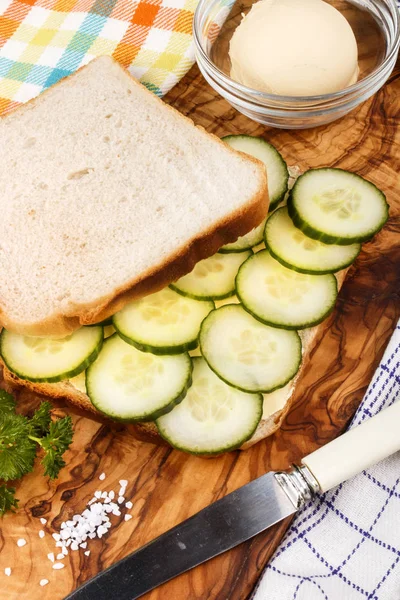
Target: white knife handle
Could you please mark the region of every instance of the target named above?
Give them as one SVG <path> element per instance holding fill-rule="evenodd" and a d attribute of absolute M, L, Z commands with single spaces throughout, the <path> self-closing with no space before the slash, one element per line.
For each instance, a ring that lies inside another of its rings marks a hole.
<path fill-rule="evenodd" d="M 400 400 L 390 407 L 384 410 L 364 423 L 345 433 L 334 440 L 305 457 L 302 461 L 310 470 L 319 484 L 322 492 L 327 491 L 394 453 L 400 449 Z"/>

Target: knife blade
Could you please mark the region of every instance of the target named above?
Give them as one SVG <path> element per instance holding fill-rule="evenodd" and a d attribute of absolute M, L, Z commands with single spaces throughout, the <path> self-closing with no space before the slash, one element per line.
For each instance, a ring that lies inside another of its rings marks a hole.
<path fill-rule="evenodd" d="M 111 596 L 121 600 L 134 600 L 165 582 L 257 535 L 279 521 L 293 514 L 316 494 L 328 490 L 400 449 L 400 436 L 397 428 L 400 418 L 400 401 L 304 458 L 300 467 L 294 466 L 292 471 L 266 474 L 220 499 L 107 569 L 67 596 L 65 600 L 108 600 Z"/>
<path fill-rule="evenodd" d="M 258 534 L 273 524 L 293 514 L 297 509 L 283 491 L 273 473 L 268 473 L 222 498 L 160 536 L 156 539 L 120 561 L 84 585 L 68 597 L 77 600 L 108 600 L 113 596 L 121 600 L 132 600 L 184 572 L 228 550 Z M 119 591 L 116 595 L 116 584 Z"/>

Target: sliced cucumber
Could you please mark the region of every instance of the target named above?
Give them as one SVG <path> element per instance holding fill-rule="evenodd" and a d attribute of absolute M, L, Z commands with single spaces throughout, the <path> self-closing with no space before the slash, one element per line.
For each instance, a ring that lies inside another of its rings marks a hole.
<path fill-rule="evenodd" d="M 156 424 L 160 435 L 176 448 L 194 454 L 205 454 L 210 455 L 228 451 L 239 447 L 252 436 L 262 416 L 263 404 L 262 394 L 251 394 L 240 391 L 224 383 L 208 366 L 204 358 L 194 358 L 193 363 L 193 383 L 184 400 L 169 413 L 157 419 Z"/>
<path fill-rule="evenodd" d="M 23 379 L 35 382 L 56 382 L 72 378 L 86 369 L 97 357 L 103 344 L 103 327 L 82 327 L 67 337 L 61 338 L 48 338 L 30 337 L 10 332 L 4 329 L 0 336 L 0 353 L 8 369 Z"/>
<path fill-rule="evenodd" d="M 297 372 L 301 362 L 301 341 L 297 332 L 278 329 L 261 324 L 250 315 L 239 305 L 227 305 L 211 312 L 202 324 L 200 335 L 200 342 L 202 354 L 210 367 L 223 381 L 243 391 L 250 392 L 270 392 L 285 385 Z"/>
<path fill-rule="evenodd" d="M 266 220 L 263 220 L 261 224 L 243 236 L 239 237 L 236 241 L 225 245 L 220 248 L 219 253 L 226 253 L 241 252 L 250 249 L 259 244 L 263 241 L 263 237 L 265 225 Z"/>
<path fill-rule="evenodd" d="M 287 329 L 298 329 L 312 326 L 322 322 L 333 309 L 337 296 L 337 280 L 333 274 L 317 275 L 302 274 L 287 268 L 274 259 L 267 250 L 263 250 L 249 258 L 239 270 L 236 280 L 237 294 L 244 307 L 249 313 L 262 322 L 272 326 Z"/>
<path fill-rule="evenodd" d="M 250 250 L 245 252 L 228 254 L 216 254 L 197 263 L 193 270 L 189 273 L 170 286 L 174 290 L 183 295 L 194 299 L 203 300 L 223 299 L 232 296 L 235 292 L 235 280 L 238 270 L 241 265 L 252 253 Z"/>
<path fill-rule="evenodd" d="M 272 256 L 283 265 L 300 273 L 313 274 L 321 274 L 332 273 L 349 266 L 357 258 L 362 246 L 358 243 L 345 246 L 341 245 L 327 244 L 310 238 L 295 226 L 290 218 L 286 206 L 275 211 L 268 219 L 265 230 L 265 242 Z"/>
<path fill-rule="evenodd" d="M 288 189 L 289 174 L 286 162 L 276 148 L 262 138 L 245 135 L 230 135 L 221 139 L 237 150 L 250 155 L 260 160 L 265 164 L 267 175 L 268 190 L 270 202 L 270 211 L 274 209 L 283 199 Z"/>
<path fill-rule="evenodd" d="M 135 422 L 153 420 L 169 411 L 184 398 L 191 383 L 192 362 L 188 354 L 158 356 L 140 351 L 123 341 L 116 333 L 115 334 L 104 342 L 103 348 L 97 359 L 89 368 L 86 373 L 86 384 L 87 392 L 92 403 L 99 411 L 116 420 Z"/>
<path fill-rule="evenodd" d="M 388 205 L 384 194 L 372 183 L 353 173 L 334 168 L 311 169 L 298 178 L 291 192 L 288 202 L 289 214 L 295 225 L 311 238 L 330 244 L 346 245 L 371 239 L 384 225 L 388 218 Z"/>
<path fill-rule="evenodd" d="M 214 309 L 214 303 L 210 301 L 201 301 L 182 296 L 171 289 L 166 288 L 158 292 L 132 302 L 127 305 L 113 317 L 113 322 L 117 332 L 123 340 L 135 346 L 140 350 L 157 354 L 175 354 L 196 348 L 198 344 L 198 339 L 201 323 L 210 311 Z"/>

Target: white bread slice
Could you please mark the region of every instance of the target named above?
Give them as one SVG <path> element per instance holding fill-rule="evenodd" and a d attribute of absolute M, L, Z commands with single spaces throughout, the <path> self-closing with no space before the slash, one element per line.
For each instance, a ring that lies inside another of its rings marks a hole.
<path fill-rule="evenodd" d="M 0 326 L 27 335 L 65 335 L 82 325 L 98 322 L 119 310 L 131 299 L 156 291 L 191 270 L 196 262 L 216 252 L 222 244 L 233 241 L 260 223 L 267 213 L 268 205 L 265 167 L 257 160 L 237 152 L 165 104 L 136 81 L 110 57 L 100 57 L 24 106 L 0 119 Z"/>
<path fill-rule="evenodd" d="M 321 336 L 326 326 L 324 322 L 316 326 L 299 332 L 302 339 L 303 358 L 301 366 L 295 377 L 284 387 L 269 394 L 264 394 L 264 404 L 263 417 L 251 439 L 246 442 L 240 449 L 244 450 L 274 433 L 281 425 L 293 402 L 297 385 L 312 356 L 313 351 Z M 86 394 L 81 382 L 74 380 L 51 384 L 39 384 L 22 380 L 12 373 L 3 365 L 3 375 L 6 382 L 15 387 L 26 387 L 34 392 L 54 398 L 61 398 L 66 399 L 80 408 L 99 415 Z M 162 441 L 153 422 L 135 424 L 135 428 L 154 440 Z M 348 269 L 345 269 L 336 274 L 339 290 L 345 279 Z M 228 299 L 219 304 L 228 303 L 233 299 Z"/>

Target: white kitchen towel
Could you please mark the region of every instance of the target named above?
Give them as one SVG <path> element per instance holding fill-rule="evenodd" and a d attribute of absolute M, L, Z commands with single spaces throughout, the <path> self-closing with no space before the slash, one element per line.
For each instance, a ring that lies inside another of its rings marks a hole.
<path fill-rule="evenodd" d="M 296 517 L 281 544 L 265 569 L 252 600 L 400 600 L 400 452 L 318 498 L 304 508 Z M 379 367 L 351 424 L 353 428 L 400 398 L 400 325 L 399 321 Z"/>

